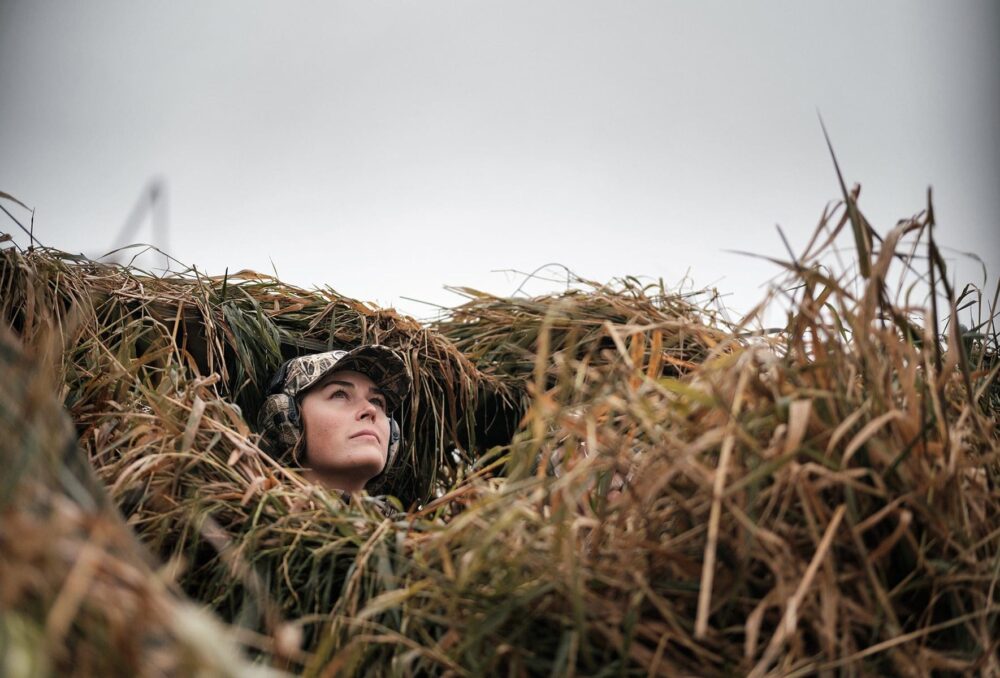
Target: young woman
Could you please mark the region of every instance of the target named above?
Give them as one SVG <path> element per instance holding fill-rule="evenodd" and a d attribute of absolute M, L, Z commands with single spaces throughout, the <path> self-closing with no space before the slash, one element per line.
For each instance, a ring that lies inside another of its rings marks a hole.
<path fill-rule="evenodd" d="M 298 357 L 286 362 L 272 380 L 270 391 L 258 418 L 263 448 L 275 457 L 302 466 L 306 477 L 331 489 L 351 493 L 361 491 L 368 482 L 385 471 L 392 462 L 400 446 L 400 426 L 392 416 L 409 394 L 412 382 L 408 369 L 400 356 L 393 350 L 381 345 L 366 345 L 347 351 L 340 350 Z"/>

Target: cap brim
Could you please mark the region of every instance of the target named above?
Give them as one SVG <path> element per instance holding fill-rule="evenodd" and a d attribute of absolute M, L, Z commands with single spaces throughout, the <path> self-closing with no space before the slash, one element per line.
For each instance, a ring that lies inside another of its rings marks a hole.
<path fill-rule="evenodd" d="M 324 374 L 344 370 L 351 370 L 364 374 L 370 378 L 385 395 L 392 409 L 397 409 L 409 395 L 412 381 L 408 368 L 400 355 L 394 350 L 385 346 L 374 344 L 359 347 L 351 350 Z"/>

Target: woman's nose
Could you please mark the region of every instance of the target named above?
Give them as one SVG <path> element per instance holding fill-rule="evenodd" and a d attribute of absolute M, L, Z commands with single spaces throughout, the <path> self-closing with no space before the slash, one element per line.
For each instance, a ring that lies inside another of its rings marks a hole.
<path fill-rule="evenodd" d="M 374 421 L 377 411 L 377 409 L 373 403 L 367 400 L 364 400 L 358 411 L 358 418 L 360 419 L 369 418 Z"/>

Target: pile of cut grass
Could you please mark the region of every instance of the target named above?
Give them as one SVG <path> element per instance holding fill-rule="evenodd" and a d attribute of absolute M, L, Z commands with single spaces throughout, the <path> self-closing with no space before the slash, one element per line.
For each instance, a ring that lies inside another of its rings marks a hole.
<path fill-rule="evenodd" d="M 54 324 L 66 346 L 61 363 L 65 402 L 86 444 L 92 434 L 109 435 L 108 406 L 125 413 L 147 413 L 163 395 L 182 391 L 190 384 L 207 387 L 210 397 L 236 406 L 252 420 L 265 396 L 272 375 L 284 360 L 298 355 L 376 342 L 393 347 L 402 354 L 416 380 L 414 392 L 402 411 L 404 461 L 377 491 L 390 491 L 408 505 L 448 483 L 456 467 L 455 440 L 476 444 L 472 415 L 478 393 L 493 395 L 502 385 L 480 374 L 450 342 L 411 319 L 340 295 L 331 289 L 307 291 L 251 271 L 215 277 L 201 275 L 194 269 L 157 278 L 131 268 L 92 262 L 54 250 L 0 251 L 0 316 L 27 344 Z M 241 436 L 249 435 L 247 426 L 237 425 Z"/>
<path fill-rule="evenodd" d="M 645 284 L 634 278 L 626 278 L 604 285 L 571 276 L 565 291 L 533 297 L 500 297 L 466 287 L 450 289 L 467 299 L 430 326 L 446 337 L 485 374 L 495 378 L 505 388 L 482 393 L 476 417 L 480 451 L 507 443 L 531 401 L 527 386 L 533 379 L 543 379 L 547 387 L 570 377 L 566 372 L 572 364 L 586 368 L 615 360 L 625 335 L 639 330 L 644 341 L 630 348 L 634 360 L 651 360 L 651 373 L 668 376 L 680 376 L 702 361 L 712 348 L 730 337 L 729 329 L 718 313 L 716 297 L 704 291 L 686 293 L 670 292 L 662 284 Z M 542 363 L 538 359 L 539 352 L 552 356 Z"/>
<path fill-rule="evenodd" d="M 6 327 L 0 327 L 0 461 L 4 469 L 0 486 L 0 675 L 11 677 L 63 675 L 151 675 L 261 676 L 278 675 L 243 659 L 235 636 L 207 613 L 182 598 L 154 568 L 154 564 L 125 523 L 76 446 L 72 425 L 56 397 L 57 385 L 45 364 L 52 353 L 27 356 Z"/>
<path fill-rule="evenodd" d="M 1000 611 L 1000 452 L 996 304 L 968 289 L 956 296 L 932 237 L 931 209 L 878 237 L 845 193 L 845 203 L 824 221 L 806 251 L 787 264 L 787 326 L 773 335 L 730 326 L 692 300 L 627 281 L 530 299 L 503 299 L 477 293 L 432 328 L 322 292 L 304 292 L 255 276 L 159 280 L 41 252 L 5 251 L 0 282 L 5 320 L 30 347 L 51 329 L 62 341 L 63 396 L 90 462 L 139 537 L 168 564 L 163 572 L 237 629 L 259 661 L 311 675 L 395 674 L 507 675 L 805 675 L 842 670 L 870 674 L 997 673 Z M 249 428 L 265 374 L 289 353 L 376 340 L 403 348 L 418 374 L 418 391 L 408 411 L 413 480 L 400 483 L 409 512 L 387 517 L 363 496 L 346 503 L 260 453 Z M 823 259 L 848 227 L 855 233 L 860 274 L 836 273 Z M 896 296 L 887 283 L 899 274 L 923 277 L 933 292 L 924 308 Z M 977 308 L 983 317 L 959 327 Z"/>

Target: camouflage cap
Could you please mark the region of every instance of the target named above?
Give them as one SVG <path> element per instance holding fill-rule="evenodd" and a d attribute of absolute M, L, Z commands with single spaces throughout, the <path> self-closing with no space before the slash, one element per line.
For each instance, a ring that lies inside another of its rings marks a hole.
<path fill-rule="evenodd" d="M 409 371 L 400 355 L 395 351 L 385 346 L 374 344 L 359 347 L 349 351 L 337 350 L 298 357 L 287 362 L 280 385 L 276 384 L 271 392 L 283 392 L 293 398 L 298 398 L 324 376 L 333 371 L 352 370 L 367 375 L 385 395 L 391 411 L 397 409 L 409 393 L 411 382 Z"/>

